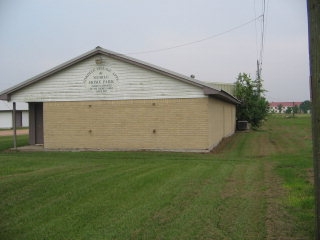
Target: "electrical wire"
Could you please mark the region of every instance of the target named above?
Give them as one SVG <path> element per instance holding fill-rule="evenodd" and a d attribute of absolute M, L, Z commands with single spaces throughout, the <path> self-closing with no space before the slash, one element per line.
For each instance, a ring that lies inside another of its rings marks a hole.
<path fill-rule="evenodd" d="M 219 37 L 223 35 L 231 32 L 238 29 L 243 27 L 253 22 L 254 22 L 263 17 L 263 15 L 261 15 L 259 16 L 254 18 L 246 22 L 231 28 L 227 30 L 220 33 L 209 36 L 205 38 L 194 41 L 181 44 L 170 47 L 163 48 L 150 50 L 137 52 L 133 52 L 127 53 L 128 55 L 143 54 L 159 52 L 166 51 L 170 50 L 187 46 L 195 44 L 215 38 Z"/>

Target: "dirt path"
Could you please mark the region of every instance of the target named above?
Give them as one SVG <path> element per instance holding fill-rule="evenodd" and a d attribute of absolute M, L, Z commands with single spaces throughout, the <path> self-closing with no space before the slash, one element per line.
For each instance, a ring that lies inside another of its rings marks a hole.
<path fill-rule="evenodd" d="M 13 130 L 4 130 L 0 131 L 0 136 L 12 136 L 13 134 Z M 27 129 L 18 129 L 17 131 L 17 135 L 25 135 L 29 133 L 29 130 Z"/>

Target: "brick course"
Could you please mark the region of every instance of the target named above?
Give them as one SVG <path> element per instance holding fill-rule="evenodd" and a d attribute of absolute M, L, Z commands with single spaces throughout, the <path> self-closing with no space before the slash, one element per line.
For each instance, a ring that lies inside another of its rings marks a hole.
<path fill-rule="evenodd" d="M 207 150 L 220 142 L 224 134 L 219 132 L 224 124 L 223 106 L 228 104 L 219 100 L 213 101 L 209 98 L 193 98 L 189 99 L 172 99 L 138 100 L 94 101 L 68 102 L 44 102 L 44 147 L 48 149 L 93 149 L 116 150 L 140 150 L 144 149 L 153 150 Z"/>

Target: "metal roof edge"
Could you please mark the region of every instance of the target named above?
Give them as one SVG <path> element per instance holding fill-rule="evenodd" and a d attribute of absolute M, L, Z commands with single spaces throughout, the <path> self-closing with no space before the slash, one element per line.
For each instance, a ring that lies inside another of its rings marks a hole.
<path fill-rule="evenodd" d="M 220 90 L 220 92 L 221 92 L 227 97 L 231 99 L 233 100 L 231 101 L 233 101 L 237 104 L 241 104 L 241 101 L 235 97 L 231 94 L 223 90 Z"/>
<path fill-rule="evenodd" d="M 226 92 L 223 90 L 217 90 L 209 87 L 205 87 L 204 89 L 204 93 L 209 96 L 213 96 L 215 97 L 231 103 L 236 104 L 240 104 L 241 102 L 236 98 L 230 94 Z"/>

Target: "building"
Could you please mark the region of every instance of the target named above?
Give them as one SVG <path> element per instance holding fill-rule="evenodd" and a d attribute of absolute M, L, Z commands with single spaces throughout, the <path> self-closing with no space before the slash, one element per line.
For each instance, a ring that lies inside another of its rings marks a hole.
<path fill-rule="evenodd" d="M 281 113 L 285 113 L 289 107 L 290 108 L 291 108 L 295 106 L 299 107 L 302 102 L 273 102 L 269 103 L 269 112 L 272 113 L 280 113 L 279 109 L 279 105 L 281 105 L 282 106 L 281 111 Z"/>
<path fill-rule="evenodd" d="M 0 93 L 0 99 L 12 102 L 27 102 L 29 106 L 29 140 L 30 144 L 43 144 L 45 149 L 90 149 L 113 150 L 142 150 L 209 151 L 214 147 L 225 137 L 232 135 L 235 131 L 236 120 L 235 113 L 238 100 L 223 90 L 217 90 L 202 82 L 112 51 L 98 47 L 86 53 Z"/>
<path fill-rule="evenodd" d="M 12 104 L 10 104 L 4 101 L 0 101 L 0 129 L 9 129 L 13 128 L 13 108 Z M 23 103 L 18 103 L 16 107 L 16 112 L 15 110 L 16 118 L 15 116 L 16 126 L 17 128 L 28 127 L 29 125 L 28 105 Z"/>

